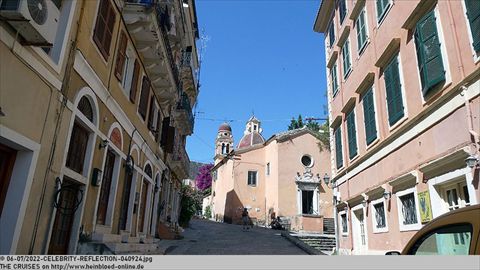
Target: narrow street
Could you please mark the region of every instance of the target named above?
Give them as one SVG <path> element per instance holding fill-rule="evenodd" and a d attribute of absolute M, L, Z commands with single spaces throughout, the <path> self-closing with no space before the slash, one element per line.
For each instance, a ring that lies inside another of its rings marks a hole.
<path fill-rule="evenodd" d="M 242 231 L 242 226 L 221 223 L 217 223 L 205 220 L 195 220 L 190 221 L 190 227 L 182 234 L 185 238 L 181 240 L 164 240 L 160 242 L 160 246 L 166 250 L 166 255 L 307 255 L 305 252 L 280 235 L 280 231 L 271 230 L 262 228 L 254 228 L 247 231 Z"/>

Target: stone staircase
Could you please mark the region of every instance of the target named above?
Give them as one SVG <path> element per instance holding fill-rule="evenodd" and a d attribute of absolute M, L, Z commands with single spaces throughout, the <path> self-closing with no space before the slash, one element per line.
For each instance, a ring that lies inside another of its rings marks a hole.
<path fill-rule="evenodd" d="M 82 249 L 79 249 L 79 254 L 84 255 L 89 255 L 101 253 L 114 254 L 112 255 L 135 254 L 143 254 L 147 255 L 164 254 L 159 248 L 158 242 L 161 240 L 148 237 L 131 237 L 129 232 L 123 232 L 120 234 L 113 234 L 109 233 L 110 229 L 98 226 L 97 231 L 91 235 L 91 241 L 82 245 Z"/>
<path fill-rule="evenodd" d="M 323 230 L 324 231 L 323 233 L 327 235 L 335 235 L 335 228 L 334 219 L 332 218 L 324 218 L 323 223 L 324 221 Z"/>
<path fill-rule="evenodd" d="M 335 236 L 327 235 L 298 235 L 297 238 L 309 246 L 317 250 L 319 250 L 326 254 L 331 254 L 333 250 L 335 247 Z"/>

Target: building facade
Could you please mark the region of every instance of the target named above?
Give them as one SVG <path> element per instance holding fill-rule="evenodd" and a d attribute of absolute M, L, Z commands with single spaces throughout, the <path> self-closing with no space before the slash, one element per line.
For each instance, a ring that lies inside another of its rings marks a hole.
<path fill-rule="evenodd" d="M 323 0 L 315 20 L 314 31 L 324 33 L 328 90 L 329 116 L 331 125 L 332 175 L 337 187 L 334 195 L 337 201 L 340 252 L 348 254 L 383 254 L 388 250 L 401 250 L 416 231 L 432 219 L 453 209 L 480 203 L 478 158 L 479 154 L 480 92 L 480 4 L 473 0 L 450 1 L 423 0 L 417 1 L 379 0 L 371 1 Z M 466 158 L 477 162 L 468 166 Z"/>
<path fill-rule="evenodd" d="M 175 233 L 179 213 L 181 180 L 188 178 L 189 159 L 185 149 L 185 138 L 193 133 L 192 105 L 196 103 L 198 92 L 197 72 L 199 63 L 196 48 L 198 28 L 194 1 L 144 1 L 128 0 L 74 1 L 43 1 L 37 11 L 29 10 L 23 1 L 3 1 L 0 7 L 0 15 L 7 19 L 0 22 L 0 98 L 0 178 L 1 182 L 0 227 L 1 234 L 0 254 L 81 254 L 89 243 L 105 245 L 114 253 L 153 251 L 156 247 L 153 243 L 155 239 L 168 237 Z M 18 18 L 30 18 L 35 11 L 44 15 L 19 23 Z"/>
<path fill-rule="evenodd" d="M 212 197 L 206 201 L 210 202 L 213 216 L 216 220 L 240 225 L 243 208 L 247 208 L 250 216 L 255 224 L 264 225 L 269 225 L 272 218 L 277 216 L 288 222 L 292 230 L 296 231 L 322 233 L 325 218 L 332 218 L 332 190 L 323 183 L 323 175 L 330 171 L 329 151 L 320 151 L 318 146 L 319 140 L 307 128 L 294 130 L 273 135 L 270 139 L 265 140 L 262 135 L 261 122 L 253 116 L 247 123 L 244 135 L 235 149 L 231 126 L 224 124 L 220 126 L 216 140 L 215 166 L 213 170 Z"/>

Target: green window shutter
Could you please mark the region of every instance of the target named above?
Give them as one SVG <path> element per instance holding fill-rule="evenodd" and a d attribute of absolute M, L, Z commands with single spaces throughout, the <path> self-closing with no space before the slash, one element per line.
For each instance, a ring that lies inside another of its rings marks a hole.
<path fill-rule="evenodd" d="M 342 48 L 343 67 L 343 71 L 344 71 L 343 77 L 346 78 L 350 71 L 351 67 L 350 58 L 349 45 L 349 41 L 347 40 L 344 44 Z"/>
<path fill-rule="evenodd" d="M 399 57 L 395 56 L 385 69 L 384 74 L 387 102 L 387 106 L 390 126 L 391 126 L 404 116 L 404 111 L 400 79 L 399 72 L 398 58 Z"/>
<path fill-rule="evenodd" d="M 335 36 L 334 25 L 335 24 L 331 23 L 329 29 L 329 47 L 331 48 L 333 45 L 335 41 Z M 332 21 L 333 23 L 333 19 L 332 17 Z"/>
<path fill-rule="evenodd" d="M 386 11 L 390 4 L 390 0 L 378 0 L 376 1 L 377 15 L 377 22 L 380 22 L 383 18 L 385 15 Z"/>
<path fill-rule="evenodd" d="M 335 143 L 336 162 L 336 165 L 337 169 L 342 167 L 343 165 L 342 145 L 341 136 L 341 128 L 340 126 L 334 131 Z"/>
<path fill-rule="evenodd" d="M 473 45 L 475 52 L 480 52 L 480 1 L 476 0 L 465 0 L 465 4 L 467 11 L 467 15 L 469 22 L 471 30 L 473 41 Z"/>
<path fill-rule="evenodd" d="M 340 22 L 340 24 L 342 24 L 346 15 L 346 5 L 345 1 L 347 0 L 340 0 L 339 3 Z"/>
<path fill-rule="evenodd" d="M 366 43 L 367 36 L 366 35 L 365 15 L 365 11 L 363 8 L 359 15 L 356 22 L 357 34 L 357 48 L 359 52 L 362 50 Z"/>
<path fill-rule="evenodd" d="M 357 155 L 357 149 L 356 134 L 355 117 L 355 113 L 353 108 L 352 110 L 347 116 L 347 126 L 348 140 L 349 158 L 351 159 Z"/>
<path fill-rule="evenodd" d="M 366 91 L 362 99 L 364 114 L 364 118 L 366 138 L 366 144 L 368 145 L 374 141 L 377 137 L 377 134 L 375 118 L 375 109 L 374 105 L 373 92 L 371 87 L 370 89 Z"/>
<path fill-rule="evenodd" d="M 331 72 L 332 88 L 332 92 L 334 97 L 337 94 L 338 90 L 337 72 L 336 70 L 338 65 L 334 64 L 330 72 Z"/>
<path fill-rule="evenodd" d="M 441 49 L 438 36 L 434 11 L 433 10 L 425 15 L 417 24 L 415 31 L 415 42 L 416 46 L 418 63 L 422 85 L 422 94 L 425 96 L 437 85 L 445 80 L 445 72 L 441 53 Z"/>

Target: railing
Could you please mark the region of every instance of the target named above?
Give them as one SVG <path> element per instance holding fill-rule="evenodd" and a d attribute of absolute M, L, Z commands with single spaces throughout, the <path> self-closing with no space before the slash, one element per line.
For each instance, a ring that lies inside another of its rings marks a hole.
<path fill-rule="evenodd" d="M 179 101 L 177 106 L 177 110 L 183 110 L 186 112 L 187 116 L 187 120 L 191 126 L 193 131 L 194 123 L 194 118 L 193 114 L 192 109 L 188 95 L 186 93 L 182 93 L 180 101 Z"/>
<path fill-rule="evenodd" d="M 166 29 L 170 27 L 170 21 L 168 13 L 167 8 L 161 7 L 158 3 L 155 8 L 156 8 L 157 19 L 165 45 L 168 61 L 171 68 L 177 90 L 179 94 L 182 88 L 181 82 L 179 78 L 179 74 L 173 55 L 168 36 L 168 29 Z"/>
<path fill-rule="evenodd" d="M 188 174 L 190 160 L 189 159 L 188 155 L 185 149 L 185 146 L 181 140 L 181 137 L 178 135 L 176 135 L 173 156 L 173 161 L 178 162 L 181 164 L 181 168 L 187 172 Z"/>

